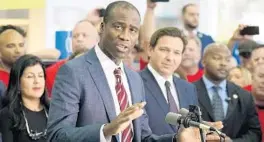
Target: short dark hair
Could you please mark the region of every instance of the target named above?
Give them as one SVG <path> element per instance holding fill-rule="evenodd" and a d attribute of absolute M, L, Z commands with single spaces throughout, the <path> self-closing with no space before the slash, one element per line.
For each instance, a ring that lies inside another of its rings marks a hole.
<path fill-rule="evenodd" d="M 185 36 L 181 30 L 175 27 L 164 27 L 166 28 L 162 28 L 156 31 L 151 37 L 150 41 L 150 45 L 153 49 L 155 47 L 159 39 L 164 36 L 178 37 L 179 38 L 182 40 L 184 46 L 183 51 L 184 53 L 185 47 L 187 44 L 186 36 Z"/>
<path fill-rule="evenodd" d="M 111 3 L 107 6 L 107 7 L 105 11 L 105 14 L 103 18 L 103 22 L 106 23 L 108 22 L 111 16 L 111 14 L 115 8 L 123 8 L 127 10 L 135 10 L 138 14 L 140 18 L 140 14 L 137 8 L 132 4 L 126 1 L 116 1 Z"/>
<path fill-rule="evenodd" d="M 20 34 L 24 37 L 26 37 L 26 33 L 21 27 L 12 25 L 3 25 L 5 26 L 0 26 L 0 36 L 4 31 L 9 30 L 14 30 Z"/>
<path fill-rule="evenodd" d="M 196 4 L 192 3 L 188 3 L 190 4 L 184 5 L 184 7 L 182 9 L 182 15 L 186 13 L 184 12 L 186 12 L 188 7 L 192 6 L 196 6 Z"/>

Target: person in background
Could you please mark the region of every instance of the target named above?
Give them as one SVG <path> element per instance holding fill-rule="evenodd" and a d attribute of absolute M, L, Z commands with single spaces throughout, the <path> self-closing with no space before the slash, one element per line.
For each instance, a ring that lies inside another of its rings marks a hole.
<path fill-rule="evenodd" d="M 48 112 L 49 108 L 49 104 L 47 96 L 45 89 L 45 69 L 43 64 L 39 58 L 33 55 L 24 55 L 17 60 L 12 67 L 10 73 L 10 81 L 6 93 L 4 101 L 4 107 L 0 113 L 0 132 L 2 135 L 3 142 L 46 142 Z"/>
<path fill-rule="evenodd" d="M 232 52 L 232 56 L 236 58 L 238 65 L 241 65 L 245 67 L 251 71 L 251 65 L 249 61 L 248 63 L 248 59 L 250 58 L 250 53 L 256 44 L 254 40 L 253 42 L 253 36 L 251 35 L 241 35 L 240 32 L 242 30 L 248 26 L 249 25 L 246 25 L 240 24 L 233 33 L 232 37 L 229 40 L 227 45 L 231 52 Z M 241 49 L 242 48 L 243 49 L 239 50 L 239 45 Z"/>
<path fill-rule="evenodd" d="M 256 105 L 264 108 L 264 64 L 261 64 L 257 66 L 254 69 L 252 79 L 252 94 L 255 98 L 255 101 Z"/>
<path fill-rule="evenodd" d="M 86 20 L 81 20 L 83 21 L 79 21 L 75 26 L 72 32 L 72 48 L 73 52 L 75 52 L 79 50 L 88 49 L 90 49 L 94 47 L 99 41 L 99 37 L 98 33 L 96 29 L 92 23 Z"/>
<path fill-rule="evenodd" d="M 153 134 L 160 135 L 177 133 L 178 129 L 174 126 L 167 123 L 164 119 L 168 112 L 178 113 L 181 108 L 189 109 L 189 105 L 198 105 L 197 94 L 195 86 L 183 80 L 173 76 L 174 72 L 179 66 L 181 62 L 183 53 L 185 49 L 187 42 L 185 37 L 179 29 L 175 27 L 166 27 L 158 30 L 152 35 L 150 43 L 150 58 L 149 63 L 145 69 L 140 72 L 144 84 L 146 97 L 146 112 L 149 117 L 149 125 L 153 133 Z"/>
<path fill-rule="evenodd" d="M 242 66 L 246 68 L 250 71 L 252 71 L 252 67 L 251 58 L 250 60 L 251 56 L 252 50 L 256 48 L 258 45 L 255 41 L 247 39 L 244 40 L 240 42 L 239 43 L 238 47 L 240 63 L 241 65 Z"/>
<path fill-rule="evenodd" d="M 76 24 L 72 32 L 72 46 L 73 54 L 75 54 L 79 52 L 83 52 L 92 48 L 97 44 L 99 40 L 99 36 L 97 31 L 95 27 L 88 21 L 86 20 L 82 20 Z M 58 61 L 54 64 L 50 66 L 46 69 L 47 76 L 46 83 L 49 96 L 50 98 L 51 96 L 51 94 L 56 75 L 60 67 L 65 64 L 68 60 L 67 58 L 66 60 L 62 60 Z"/>
<path fill-rule="evenodd" d="M 186 36 L 191 37 L 197 37 L 200 39 L 202 48 L 201 53 L 203 53 L 203 52 L 207 45 L 208 45 L 214 42 L 213 38 L 209 35 L 207 35 L 203 33 L 198 31 L 199 21 L 200 12 L 199 11 L 199 7 L 197 4 L 193 4 L 192 3 L 185 5 L 182 10 L 182 16 L 183 26 L 183 30 Z"/>
<path fill-rule="evenodd" d="M 139 71 L 140 70 L 139 66 L 135 66 L 138 64 L 135 64 L 137 59 L 137 55 L 138 57 L 140 53 L 141 55 L 142 49 L 137 45 L 135 45 L 133 49 L 130 51 L 129 52 L 127 56 L 123 61 L 124 61 L 124 65 L 125 64 L 130 68 L 135 71 Z"/>
<path fill-rule="evenodd" d="M 264 141 L 264 64 L 259 64 L 261 65 L 256 66 L 253 71 L 252 74 L 252 84 L 251 93 L 254 97 L 256 106 L 258 111 L 259 117 L 260 122 L 262 130 L 262 142 Z"/>
<path fill-rule="evenodd" d="M 187 37 L 187 43 L 186 48 L 183 54 L 182 61 L 180 65 L 181 70 L 186 73 L 187 77 L 187 80 L 190 82 L 194 82 L 200 79 L 203 75 L 203 70 L 199 68 L 199 62 L 201 58 L 201 43 L 199 38 L 195 37 Z"/>
<path fill-rule="evenodd" d="M 26 46 L 26 33 L 23 29 L 18 26 L 10 25 L 5 25 L 0 27 L 0 80 L 7 86 L 8 86 L 9 76 L 9 72 L 11 67 L 18 58 L 23 55 L 28 54 Z M 33 54 L 37 56 L 39 56 L 47 58 L 54 58 L 52 57 L 54 53 L 57 54 L 56 51 L 51 51 L 48 49 L 42 49 L 44 50 L 34 52 Z"/>
<path fill-rule="evenodd" d="M 252 83 L 252 76 L 250 72 L 250 71 L 243 67 L 234 67 L 236 68 L 232 68 L 229 72 L 227 79 L 231 82 L 232 82 L 237 85 L 246 90 L 250 91 L 250 89 L 249 89 Z"/>
<path fill-rule="evenodd" d="M 25 40 L 26 36 L 26 32 L 21 28 L 17 26 L 10 25 L 6 25 L 0 27 L 0 72 L 0 80 L 7 86 L 8 86 L 9 76 L 9 72 L 15 61 L 21 56 L 23 56 L 26 52 Z"/>
<path fill-rule="evenodd" d="M 229 66 L 229 70 L 230 70 L 238 66 L 238 64 L 235 58 L 233 57 L 230 58 Z"/>
<path fill-rule="evenodd" d="M 251 54 L 251 58 L 250 58 L 252 63 L 252 67 L 253 69 L 262 64 L 264 64 L 264 45 L 259 45 L 255 48 L 254 48 Z"/>
<path fill-rule="evenodd" d="M 249 92 L 234 84 L 226 80 L 228 73 L 229 68 L 228 64 L 232 56 L 230 51 L 227 46 L 223 44 L 214 43 L 209 45 L 205 50 L 202 61 L 204 68 L 204 76 L 198 81 L 194 83 L 197 89 L 198 95 L 199 104 L 202 112 L 202 117 L 204 121 L 214 122 L 217 121 L 222 121 L 224 126 L 222 132 L 227 135 L 226 140 L 234 142 L 250 142 L 248 141 L 260 142 L 261 138 L 261 131 L 257 113 L 255 108 L 255 104 L 252 96 Z M 219 141 L 219 136 L 217 141 Z"/>

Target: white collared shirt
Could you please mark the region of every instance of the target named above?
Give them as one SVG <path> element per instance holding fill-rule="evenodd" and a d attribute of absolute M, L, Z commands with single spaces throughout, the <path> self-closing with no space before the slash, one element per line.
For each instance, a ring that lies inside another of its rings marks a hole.
<path fill-rule="evenodd" d="M 124 66 L 122 62 L 121 61 L 120 65 L 116 65 L 109 57 L 105 55 L 98 45 L 96 45 L 95 48 L 95 52 L 102 67 L 112 95 L 115 107 L 116 116 L 118 116 L 120 112 L 120 106 L 118 100 L 117 94 L 115 89 L 116 83 L 116 79 L 114 74 L 114 70 L 120 67 L 122 71 L 121 78 L 128 97 L 129 105 L 131 105 L 132 104 L 130 88 L 129 87 L 127 78 L 124 70 Z M 103 142 L 108 141 L 106 142 L 111 141 L 111 138 L 105 138 L 102 131 L 103 125 L 100 130 L 100 141 Z M 121 134 L 119 134 L 119 138 L 121 141 Z M 132 127 L 133 129 L 133 124 Z"/>
<path fill-rule="evenodd" d="M 157 82 L 160 88 L 167 103 L 168 103 L 167 93 L 165 83 L 167 81 L 169 81 L 171 85 L 170 90 L 171 88 L 172 97 L 173 95 L 174 100 L 176 103 L 178 110 L 180 110 L 179 101 L 177 93 L 173 80 L 173 75 L 172 75 L 167 79 L 166 79 L 159 74 L 149 63 L 148 66 L 147 66 L 150 71 L 153 75 Z"/>

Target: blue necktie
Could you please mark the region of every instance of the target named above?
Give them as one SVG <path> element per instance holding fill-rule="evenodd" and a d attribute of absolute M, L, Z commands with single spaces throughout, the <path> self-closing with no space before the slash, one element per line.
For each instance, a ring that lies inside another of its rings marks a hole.
<path fill-rule="evenodd" d="M 214 94 L 213 92 L 212 103 L 212 107 L 215 120 L 216 121 L 221 121 L 223 120 L 225 116 L 224 115 L 223 105 L 222 100 L 218 92 L 219 87 L 215 86 L 212 87 Z"/>

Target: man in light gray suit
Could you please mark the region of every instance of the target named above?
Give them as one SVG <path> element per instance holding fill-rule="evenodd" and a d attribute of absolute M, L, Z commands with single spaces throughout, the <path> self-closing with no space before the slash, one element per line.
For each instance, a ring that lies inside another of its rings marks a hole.
<path fill-rule="evenodd" d="M 48 140 L 52 142 L 97 142 L 101 141 L 128 142 L 151 141 L 170 142 L 175 138 L 173 134 L 158 137 L 152 134 L 148 124 L 148 117 L 144 111 L 145 102 L 143 82 L 138 74 L 123 65 L 122 60 L 134 46 L 138 38 L 140 23 L 140 16 L 138 10 L 130 3 L 123 1 L 110 3 L 106 9 L 104 20 L 101 26 L 101 40 L 98 46 L 92 49 L 86 54 L 78 58 L 71 60 L 61 67 L 57 75 L 52 94 L 53 94 L 49 111 L 48 130 Z M 177 141 L 192 141 L 197 138 L 192 136 L 193 129 L 183 129 L 181 133 L 177 137 Z"/>

